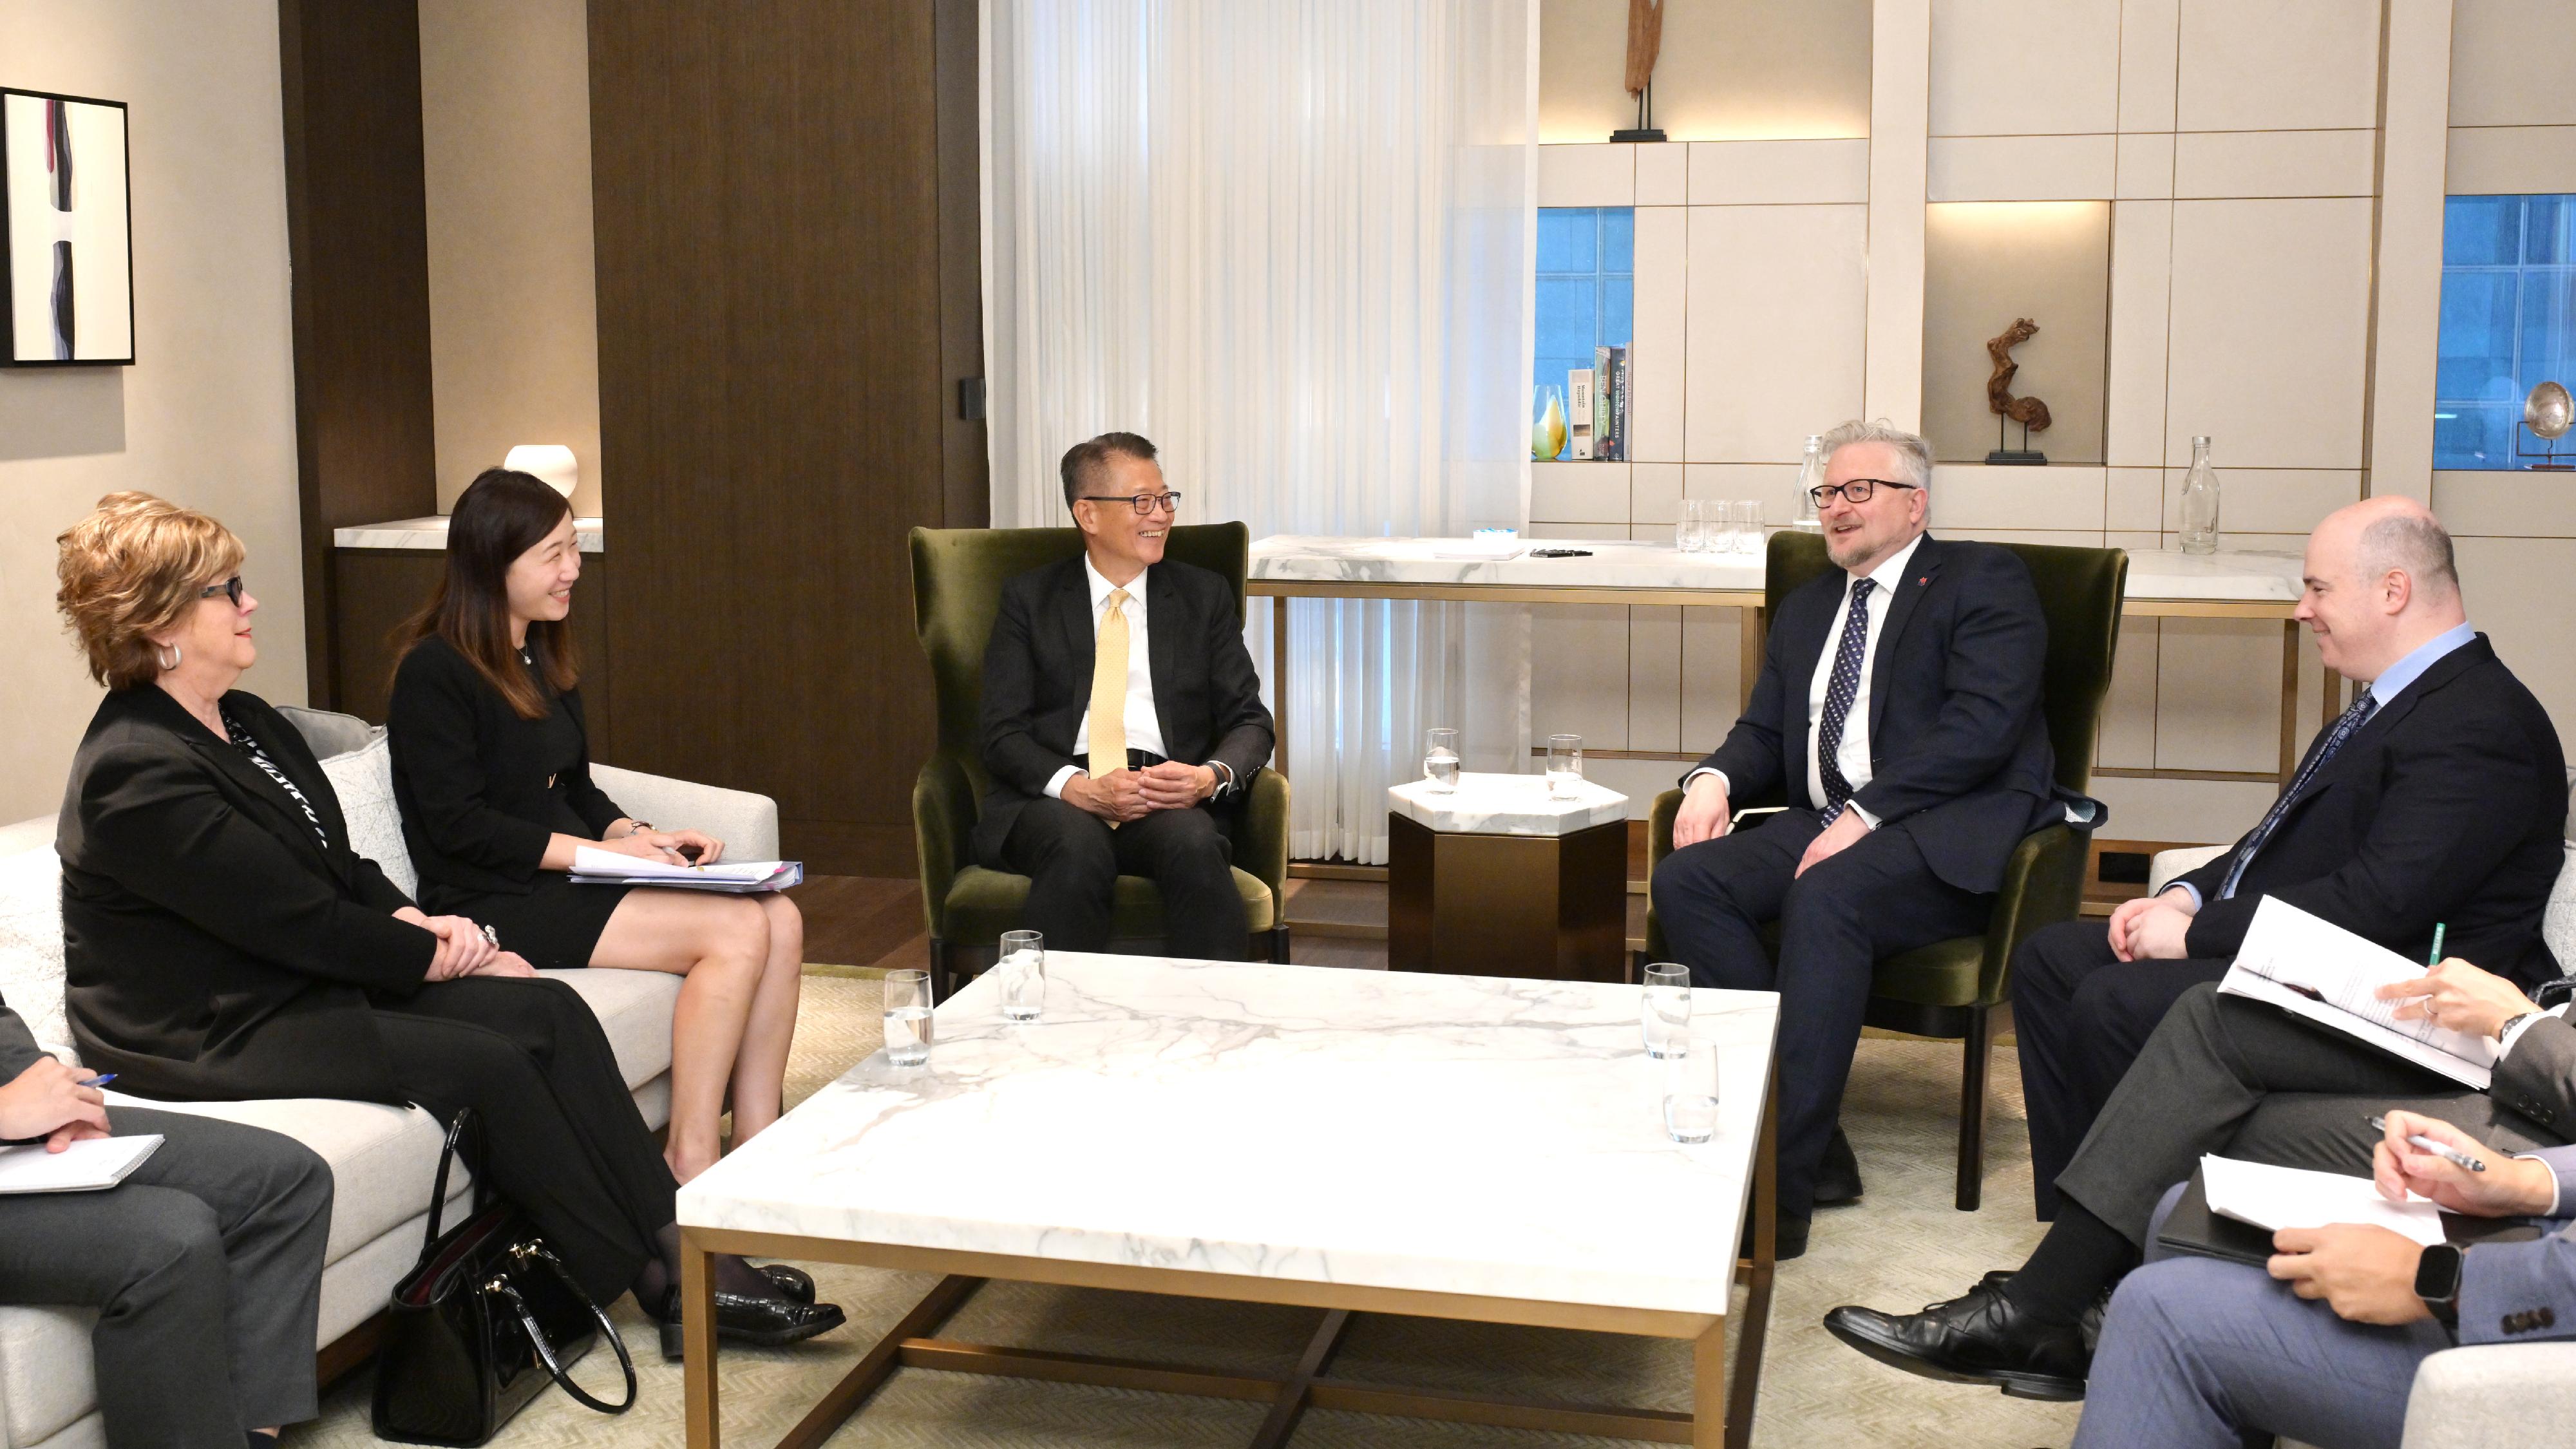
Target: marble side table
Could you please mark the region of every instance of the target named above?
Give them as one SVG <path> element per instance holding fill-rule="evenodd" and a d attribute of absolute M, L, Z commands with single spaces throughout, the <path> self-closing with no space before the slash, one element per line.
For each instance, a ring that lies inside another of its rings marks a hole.
<path fill-rule="evenodd" d="M 1550 796 L 1544 776 L 1465 773 L 1452 793 L 1435 793 L 1424 779 L 1389 788 L 1389 969 L 1470 975 L 1617 982 L 1626 977 L 1627 797 L 1586 780 L 1565 800 Z"/>

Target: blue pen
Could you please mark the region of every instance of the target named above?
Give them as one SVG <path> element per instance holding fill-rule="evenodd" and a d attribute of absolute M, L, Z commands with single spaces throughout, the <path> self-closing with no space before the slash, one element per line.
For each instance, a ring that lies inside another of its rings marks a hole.
<path fill-rule="evenodd" d="M 103 1087 L 117 1079 L 118 1074 L 111 1072 L 82 1081 L 75 1085 L 83 1087 Z"/>

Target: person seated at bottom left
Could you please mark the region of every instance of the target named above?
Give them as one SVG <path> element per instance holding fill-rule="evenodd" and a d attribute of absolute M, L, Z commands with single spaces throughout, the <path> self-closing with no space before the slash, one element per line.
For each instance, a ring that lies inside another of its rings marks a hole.
<path fill-rule="evenodd" d="M 1097 951 L 1110 941 L 1113 884 L 1120 873 L 1151 877 L 1162 891 L 1169 954 L 1192 959 L 1244 960 L 1248 955 L 1248 916 L 1232 875 L 1228 822 L 1274 747 L 1273 721 L 1242 638 L 1233 590 L 1220 575 L 1163 557 L 1181 495 L 1167 489 L 1150 440 L 1114 431 L 1070 448 L 1060 464 L 1066 504 L 1084 535 L 1084 554 L 1030 571 L 1006 583 L 984 662 L 981 757 L 993 780 L 972 838 L 978 860 L 1032 879 L 1022 922 L 1053 948 Z"/>

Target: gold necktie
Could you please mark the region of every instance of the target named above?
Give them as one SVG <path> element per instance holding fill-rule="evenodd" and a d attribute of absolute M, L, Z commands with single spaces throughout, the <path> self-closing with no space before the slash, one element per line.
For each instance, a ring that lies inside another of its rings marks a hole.
<path fill-rule="evenodd" d="M 1124 714 L 1128 686 L 1129 630 L 1123 607 L 1129 596 L 1124 589 L 1112 589 L 1096 638 L 1096 656 L 1090 703 L 1088 733 L 1088 774 L 1095 779 L 1127 766 L 1127 739 Z"/>

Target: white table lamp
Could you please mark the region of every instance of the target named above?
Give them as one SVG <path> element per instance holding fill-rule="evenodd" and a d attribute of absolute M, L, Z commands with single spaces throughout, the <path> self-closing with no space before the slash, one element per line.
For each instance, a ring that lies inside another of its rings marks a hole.
<path fill-rule="evenodd" d="M 569 447 L 558 445 L 519 445 L 512 448 L 504 459 L 504 468 L 528 473 L 543 481 L 567 498 L 572 496 L 578 483 L 579 471 L 575 455 Z"/>

